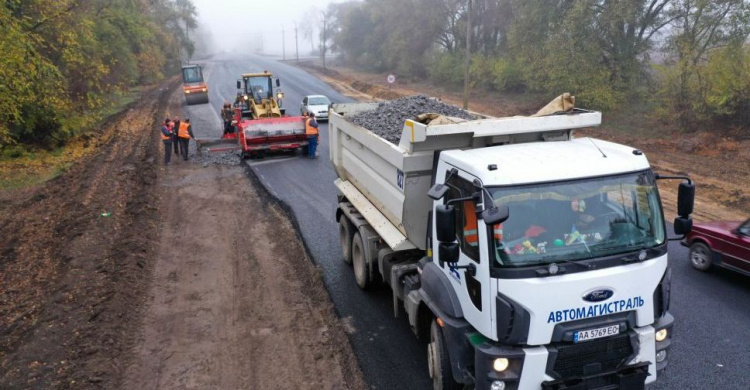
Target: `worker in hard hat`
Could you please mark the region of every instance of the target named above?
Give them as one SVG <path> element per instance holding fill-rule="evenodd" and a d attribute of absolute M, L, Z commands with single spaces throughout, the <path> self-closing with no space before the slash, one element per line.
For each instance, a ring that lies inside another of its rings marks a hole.
<path fill-rule="evenodd" d="M 163 142 L 165 148 L 164 163 L 166 165 L 170 165 L 171 161 L 173 131 L 171 126 L 172 122 L 170 118 L 166 118 L 162 127 L 161 128 L 161 138 Z"/>
<path fill-rule="evenodd" d="M 316 158 L 316 151 L 318 143 L 319 136 L 318 123 L 316 122 L 314 113 L 310 112 L 308 117 L 305 121 L 305 129 L 308 142 L 308 157 L 312 159 Z"/>
<path fill-rule="evenodd" d="M 225 100 L 221 113 L 222 120 L 224 125 L 223 134 L 232 133 L 233 110 L 230 102 Z"/>

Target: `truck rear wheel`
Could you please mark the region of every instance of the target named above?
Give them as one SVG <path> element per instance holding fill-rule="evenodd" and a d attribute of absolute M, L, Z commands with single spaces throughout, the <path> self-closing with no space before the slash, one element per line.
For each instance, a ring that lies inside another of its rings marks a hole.
<path fill-rule="evenodd" d="M 352 260 L 356 282 L 361 289 L 366 290 L 370 287 L 372 283 L 371 281 L 365 256 L 366 256 L 363 240 L 359 232 L 356 232 L 352 240 Z"/>
<path fill-rule="evenodd" d="M 456 382 L 453 377 L 447 346 L 443 333 L 442 328 L 438 325 L 436 320 L 433 320 L 431 325 L 430 338 L 430 342 L 428 345 L 428 364 L 430 377 L 432 378 L 434 390 L 455 390 L 462 389 L 464 386 Z"/>
<path fill-rule="evenodd" d="M 339 234 L 340 242 L 342 249 L 343 258 L 345 263 L 351 265 L 352 263 L 352 243 L 353 233 L 354 227 L 345 215 L 341 215 L 339 219 Z"/>

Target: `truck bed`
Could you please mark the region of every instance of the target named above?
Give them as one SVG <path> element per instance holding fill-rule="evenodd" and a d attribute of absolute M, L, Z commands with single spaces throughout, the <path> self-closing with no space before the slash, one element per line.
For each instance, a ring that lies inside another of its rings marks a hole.
<path fill-rule="evenodd" d="M 425 249 L 428 217 L 432 202 L 427 193 L 433 181 L 433 161 L 436 151 L 451 149 L 470 149 L 512 143 L 570 139 L 572 129 L 599 125 L 601 121 L 601 113 L 579 109 L 567 114 L 538 117 L 518 117 L 483 119 L 455 124 L 427 125 L 410 120 L 405 122 L 399 145 L 395 145 L 365 128 L 352 123 L 347 118 L 360 112 L 376 109 L 378 103 L 333 104 L 329 118 L 329 129 L 330 157 L 341 183 L 336 182 L 340 192 L 348 198 L 359 193 L 416 248 Z M 365 215 L 366 219 L 380 235 L 389 234 L 383 226 L 381 218 L 371 220 Z M 345 193 L 340 184 L 345 182 L 351 183 L 352 187 L 347 187 Z"/>

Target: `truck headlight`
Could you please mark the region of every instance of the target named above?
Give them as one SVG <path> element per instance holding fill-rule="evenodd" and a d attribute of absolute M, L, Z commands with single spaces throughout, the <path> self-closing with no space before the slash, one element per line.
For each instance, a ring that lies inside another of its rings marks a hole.
<path fill-rule="evenodd" d="M 277 99 L 282 99 L 284 96 L 284 94 L 280 92 L 278 93 L 277 94 Z"/>
<path fill-rule="evenodd" d="M 185 94 L 189 94 L 191 92 L 189 90 L 185 90 L 184 92 Z"/>
<path fill-rule="evenodd" d="M 204 88 L 203 87 L 202 92 L 206 92 L 207 90 L 208 89 Z"/>
<path fill-rule="evenodd" d="M 655 338 L 657 342 L 661 342 L 665 340 L 667 338 L 668 334 L 668 330 L 665 328 L 666 329 L 662 329 L 656 332 L 655 337 Z"/>
<path fill-rule="evenodd" d="M 506 358 L 496 358 L 493 363 L 493 369 L 498 372 L 504 372 L 509 366 L 509 360 Z"/>

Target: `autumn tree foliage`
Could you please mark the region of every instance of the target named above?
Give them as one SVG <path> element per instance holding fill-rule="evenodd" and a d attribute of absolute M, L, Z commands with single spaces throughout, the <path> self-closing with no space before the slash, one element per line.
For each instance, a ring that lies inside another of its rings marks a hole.
<path fill-rule="evenodd" d="M 622 103 L 635 100 L 655 102 L 667 111 L 679 110 L 684 120 L 723 117 L 743 121 L 741 113 L 748 108 L 748 36 L 750 4 L 747 0 L 472 0 L 472 29 L 467 29 L 469 0 L 364 0 L 333 4 L 330 8 L 334 47 L 348 64 L 374 71 L 396 72 L 403 78 L 426 78 L 443 85 L 462 86 L 466 47 L 466 33 L 471 34 L 471 81 L 472 87 L 501 92 L 532 91 L 555 95 L 565 90 L 575 93 L 580 103 L 592 108 L 611 109 Z"/>
<path fill-rule="evenodd" d="M 185 26 L 195 26 L 196 11 L 190 0 L 5 0 L 0 7 L 0 85 L 0 148 L 20 143 L 48 147 L 60 144 L 83 129 L 89 128 L 101 119 L 96 113 L 112 102 L 114 96 L 136 85 L 153 83 L 178 69 L 180 50 L 190 50 L 191 44 L 185 34 Z"/>

